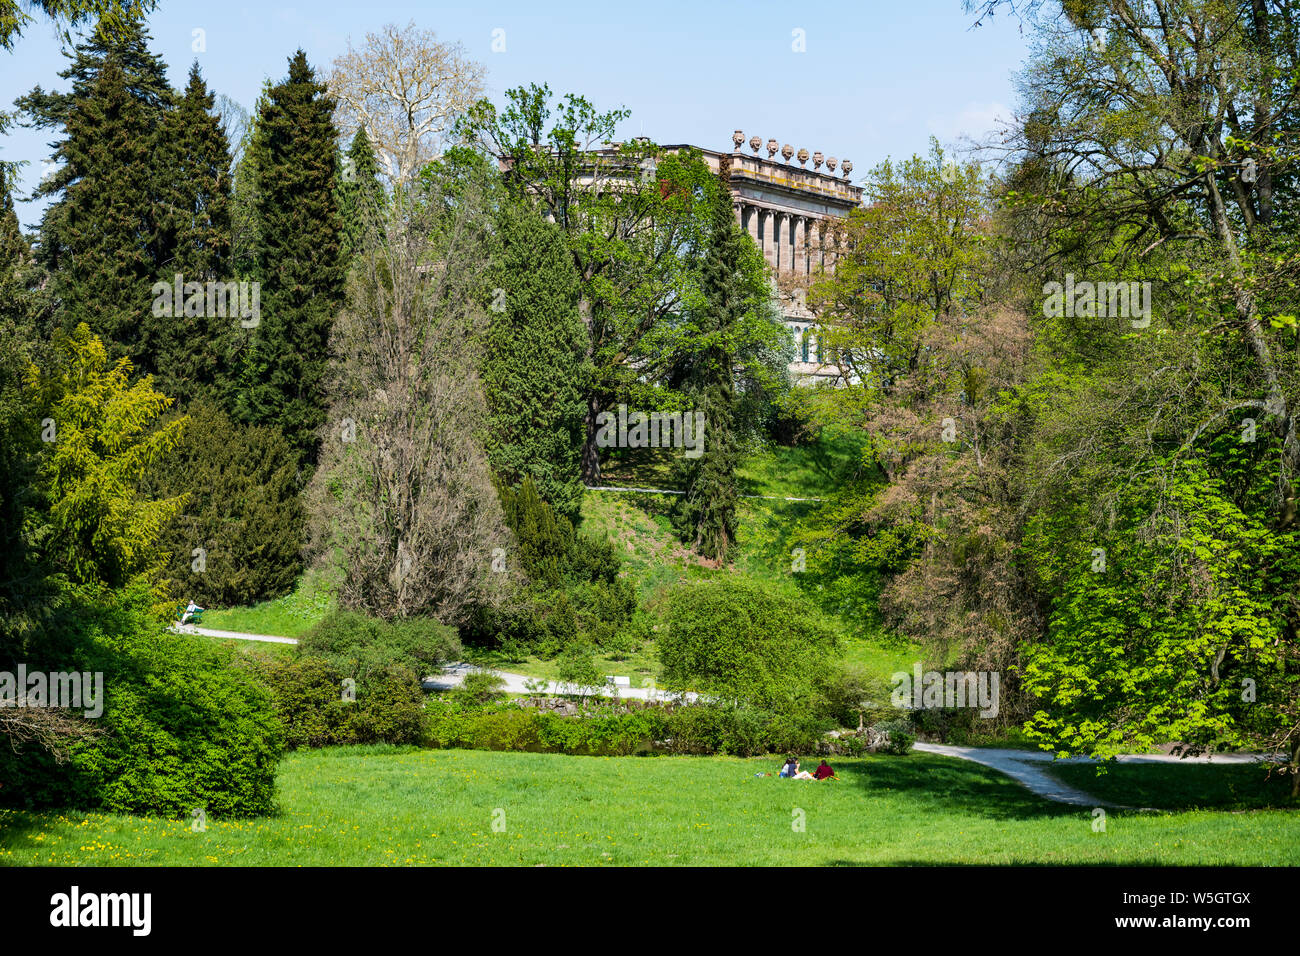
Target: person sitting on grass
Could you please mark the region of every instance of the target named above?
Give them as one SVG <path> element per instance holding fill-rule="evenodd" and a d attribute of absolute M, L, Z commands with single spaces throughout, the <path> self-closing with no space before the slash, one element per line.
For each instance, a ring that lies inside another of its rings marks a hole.
<path fill-rule="evenodd" d="M 824 758 L 822 759 L 818 767 L 813 774 L 813 778 L 817 780 L 831 779 L 835 778 L 835 773 Z"/>
<path fill-rule="evenodd" d="M 810 780 L 815 779 L 812 774 L 805 771 L 801 771 L 799 762 L 794 756 L 787 758 L 778 776 L 784 778 Z"/>

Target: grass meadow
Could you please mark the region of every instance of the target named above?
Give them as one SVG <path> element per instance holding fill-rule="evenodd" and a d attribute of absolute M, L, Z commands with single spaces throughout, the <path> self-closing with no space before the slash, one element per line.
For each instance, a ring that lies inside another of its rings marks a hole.
<path fill-rule="evenodd" d="M 594 757 L 401 748 L 379 746 L 300 751 L 285 756 L 279 776 L 281 812 L 272 818 L 207 821 L 206 831 L 194 832 L 190 821 L 74 813 L 0 812 L 0 863 L 7 865 L 200 865 L 222 866 L 437 865 L 903 865 L 907 864 L 1294 865 L 1300 862 L 1300 815 L 1278 810 L 1191 809 L 1157 813 L 1109 811 L 1104 832 L 1096 830 L 1090 809 L 1049 803 L 995 771 L 964 761 L 916 753 L 834 761 L 840 780 L 829 782 L 792 781 L 754 775 L 777 770 L 775 760 L 716 757 Z M 1217 767 L 1158 768 L 1174 788 L 1179 774 L 1188 790 L 1222 789 Z M 1124 798 L 1130 769 L 1137 783 L 1151 768 L 1126 768 L 1111 778 L 1109 796 Z"/>

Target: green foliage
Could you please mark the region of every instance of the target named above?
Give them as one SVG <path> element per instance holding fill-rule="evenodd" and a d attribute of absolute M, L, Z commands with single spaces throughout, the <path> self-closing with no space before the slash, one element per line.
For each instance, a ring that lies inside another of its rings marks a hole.
<path fill-rule="evenodd" d="M 820 710 L 821 687 L 830 676 L 830 664 L 837 647 L 837 634 L 816 611 L 797 600 L 745 580 L 724 578 L 681 583 L 668 594 L 665 624 L 660 633 L 659 649 L 665 685 L 747 702 L 749 706 L 789 713 Z"/>
<path fill-rule="evenodd" d="M 219 117 L 212 112 L 214 101 L 195 62 L 184 94 L 165 116 L 159 130 L 159 208 L 160 248 L 171 253 L 159 265 L 157 280 L 171 285 L 179 272 L 184 283 L 231 282 L 234 278 L 232 268 L 231 209 L 232 200 L 230 147 Z M 203 315 L 184 314 L 178 317 L 170 311 L 155 317 L 151 310 L 142 317 L 148 328 L 149 371 L 154 371 L 164 393 L 189 401 L 201 394 L 212 395 L 224 364 L 224 353 L 239 321 L 230 315 L 220 317 L 204 301 Z"/>
<path fill-rule="evenodd" d="M 501 697 L 505 682 L 503 678 L 489 671 L 476 670 L 466 674 L 461 684 L 449 693 L 449 698 L 464 704 L 484 704 Z"/>
<path fill-rule="evenodd" d="M 340 248 L 342 228 L 337 207 L 338 155 L 332 116 L 334 104 L 300 50 L 290 59 L 288 78 L 270 89 L 257 119 L 257 143 L 248 155 L 257 163 L 255 175 L 256 246 L 252 250 L 254 279 L 261 282 L 261 319 L 240 355 L 232 403 L 239 418 L 255 424 L 277 424 L 295 451 L 313 461 L 326 411 L 324 384 L 331 324 L 343 301 L 346 265 Z"/>
<path fill-rule="evenodd" d="M 1184 463 L 1173 486 L 1133 485 L 1118 502 L 1115 527 L 1087 532 L 1088 517 L 1079 506 L 1037 515 L 1027 531 L 1026 552 L 1043 585 L 1057 592 L 1047 639 L 1027 650 L 1024 685 L 1046 703 L 1026 727 L 1031 737 L 1063 751 L 1087 753 L 1102 758 L 1175 739 L 1211 748 L 1249 745 L 1252 734 L 1270 732 L 1291 713 L 1300 681 L 1287 666 L 1287 595 L 1300 573 L 1300 543 L 1294 532 L 1279 534 L 1262 514 L 1232 491 L 1232 477 L 1213 474 L 1202 461 Z M 1157 493 L 1163 497 L 1168 520 L 1143 519 Z"/>
<path fill-rule="evenodd" d="M 149 377 L 130 382 L 131 363 L 124 359 L 110 365 L 103 345 L 83 323 L 71 336 L 56 332 L 52 367 L 46 370 L 29 369 L 28 384 L 32 406 L 46 421 L 41 427 L 52 440 L 45 442 L 39 461 L 36 480 L 47 509 L 43 545 L 57 567 L 73 582 L 121 587 L 138 575 L 153 575 L 162 559 L 155 549 L 162 530 L 182 508 L 180 497 L 154 501 L 143 499 L 136 490 L 145 472 L 177 444 L 186 419 L 178 419 L 155 429 L 154 422 L 172 400 L 153 390 Z"/>
<path fill-rule="evenodd" d="M 632 617 L 636 609 L 636 595 L 630 582 L 619 576 L 620 563 L 610 542 L 579 533 L 538 494 L 538 488 L 529 475 L 516 489 L 497 483 L 503 511 L 516 540 L 519 566 L 528 580 L 512 605 L 496 610 L 480 609 L 475 618 L 464 630 L 467 641 L 474 643 L 496 643 L 516 653 L 529 652 L 550 658 L 569 648 L 586 649 L 595 646 L 627 654 L 639 644 L 632 627 Z"/>
<path fill-rule="evenodd" d="M 347 684 L 344 671 L 327 659 L 306 655 L 262 662 L 256 674 L 269 690 L 277 716 L 285 728 L 286 746 L 291 749 L 354 743 L 414 743 L 421 739 L 424 728 L 423 695 L 414 671 L 402 667 L 390 666 L 368 673 L 366 683 Z"/>
<path fill-rule="evenodd" d="M 167 633 L 148 610 L 149 594 L 138 588 L 116 594 L 93 588 L 67 590 L 52 606 L 44 623 L 19 653 L 30 670 L 103 673 L 103 715 L 85 721 L 97 732 L 68 741 L 62 765 L 45 750 L 0 746 L 0 798 L 13 805 L 73 807 L 115 813 L 185 817 L 200 809 L 210 816 L 249 816 L 270 813 L 274 807 L 276 766 L 283 746 L 283 734 L 264 691 L 205 640 Z M 12 661 L 2 660 L 2 669 L 12 670 Z"/>
<path fill-rule="evenodd" d="M 109 30 L 120 30 L 126 24 L 143 17 L 156 7 L 156 0 L 31 0 L 26 4 L 29 8 L 40 11 L 57 24 L 60 37 L 66 42 L 70 40 L 70 29 L 98 18 L 100 27 Z M 33 20 L 32 16 L 21 8 L 17 0 L 0 0 L 0 46 L 12 51 L 16 40 Z"/>
<path fill-rule="evenodd" d="M 590 653 L 579 647 L 570 647 L 560 655 L 557 662 L 560 681 L 578 688 L 579 692 L 585 695 L 605 684 L 605 678 L 597 669 Z"/>
<path fill-rule="evenodd" d="M 900 756 L 906 756 L 917 738 L 910 722 L 901 719 L 881 723 L 876 725 L 876 729 L 888 733 L 888 741 L 884 749 L 889 754 Z"/>
<path fill-rule="evenodd" d="M 814 750 L 823 739 L 826 723 L 814 715 L 784 715 L 725 704 L 692 705 L 669 708 L 654 705 L 622 710 L 607 704 L 588 705 L 582 716 L 565 716 L 509 704 L 467 706 L 453 700 L 429 701 L 426 744 L 436 747 L 614 756 L 644 753 L 753 755 Z"/>
<path fill-rule="evenodd" d="M 185 497 L 185 508 L 163 529 L 158 546 L 172 557 L 166 569 L 171 593 L 206 606 L 246 605 L 282 595 L 292 589 L 300 571 L 304 513 L 298 495 L 296 457 L 276 428 L 236 424 L 210 401 L 191 403 L 183 437 L 173 451 L 155 462 L 142 485 L 147 497 Z M 203 549 L 203 567 L 195 570 L 195 548 Z"/>
<path fill-rule="evenodd" d="M 340 239 L 342 260 L 350 262 L 367 237 L 379 230 L 387 207 L 387 199 L 380 177 L 379 166 L 364 126 L 360 125 L 357 130 L 344 157 L 338 188 L 339 216 L 343 229 Z"/>
<path fill-rule="evenodd" d="M 409 618 L 389 620 L 371 617 L 355 611 L 335 610 L 304 634 L 298 647 L 304 655 L 319 657 L 328 661 L 345 677 L 355 679 L 359 687 L 365 687 L 375 675 L 401 670 L 409 671 L 419 678 L 435 672 L 443 664 L 460 656 L 460 646 L 454 629 L 439 623 L 431 618 Z"/>
<path fill-rule="evenodd" d="M 747 295 L 744 282 L 744 255 L 746 239 L 735 222 L 728 181 L 720 176 L 715 196 L 708 253 L 703 268 L 702 291 L 703 301 L 686 387 L 697 416 L 702 416 L 705 431 L 702 455 L 694 459 L 683 457 L 679 480 L 684 491 L 677 516 L 678 533 L 704 556 L 725 565 L 736 538 L 736 471 L 739 457 L 733 376 L 736 334 L 746 312 L 758 307 L 752 295 Z"/>
<path fill-rule="evenodd" d="M 68 93 L 47 93 L 38 86 L 16 102 L 36 128 L 61 130 L 63 138 L 55 144 L 54 158 L 63 164 L 37 187 L 36 195 L 58 197 L 46 210 L 41 225 L 40 261 L 49 271 L 57 324 L 67 332 L 84 323 L 104 339 L 113 357 L 127 356 L 145 372 L 159 371 L 148 335 L 152 326 L 150 289 L 171 251 L 165 245 L 161 221 L 165 207 L 158 202 L 162 178 L 168 171 L 161 161 L 159 133 L 173 97 L 162 62 L 147 50 L 148 33 L 133 19 L 115 31 L 98 29 L 69 55 L 73 62 L 59 75 L 73 84 Z"/>
<path fill-rule="evenodd" d="M 580 472 L 586 378 L 586 332 L 577 310 L 579 281 L 562 232 L 530 208 L 505 203 L 499 215 L 497 232 L 501 246 L 496 265 L 488 277 L 490 322 L 486 333 L 482 375 L 490 414 L 485 444 L 494 471 L 506 484 L 515 485 L 528 476 L 536 482 L 539 494 L 562 518 L 577 523 L 583 488 Z"/>

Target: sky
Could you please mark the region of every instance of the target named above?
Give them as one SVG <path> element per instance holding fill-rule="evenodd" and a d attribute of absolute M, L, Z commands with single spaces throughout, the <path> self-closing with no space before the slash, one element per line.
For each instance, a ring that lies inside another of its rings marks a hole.
<path fill-rule="evenodd" d="M 619 135 L 730 150 L 733 130 L 853 161 L 856 182 L 881 160 L 926 152 L 931 135 L 947 146 L 960 146 L 964 137 L 984 138 L 1017 106 L 1012 79 L 1028 49 L 1028 35 L 1012 17 L 999 17 L 975 29 L 960 0 L 870 0 L 809 4 L 752 0 L 742 3 L 660 0 L 655 3 L 491 0 L 487 2 L 318 2 L 298 4 L 162 0 L 148 20 L 152 50 L 166 60 L 172 85 L 183 88 L 190 64 L 197 59 L 210 88 L 251 108 L 265 76 L 279 81 L 298 46 L 322 73 L 338 54 L 384 24 L 412 21 L 446 41 L 457 41 L 487 68 L 487 96 L 500 104 L 504 90 L 532 82 L 547 83 L 555 93 L 581 92 L 601 110 L 625 107 L 632 112 Z M 66 64 L 56 28 L 38 16 L 10 54 L 0 50 L 0 111 L 33 87 L 66 88 L 57 74 Z M 54 132 L 15 128 L 0 143 L 0 160 L 27 160 L 14 196 L 23 226 L 34 229 L 45 204 L 25 201 L 40 177 Z M 203 52 L 195 52 L 196 30 L 202 30 Z"/>

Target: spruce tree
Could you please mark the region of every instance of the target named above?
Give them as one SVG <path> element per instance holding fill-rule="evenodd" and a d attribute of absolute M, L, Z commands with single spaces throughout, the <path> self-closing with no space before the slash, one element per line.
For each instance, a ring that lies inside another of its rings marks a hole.
<path fill-rule="evenodd" d="M 185 94 L 165 119 L 161 131 L 161 194 L 160 213 L 161 243 L 171 254 L 163 264 L 157 279 L 170 283 L 178 272 L 185 283 L 232 282 L 231 242 L 231 183 L 229 146 L 219 118 L 212 113 L 214 99 L 194 63 Z M 171 311 L 158 318 L 149 313 L 143 319 L 152 326 L 153 358 L 162 392 L 189 400 L 202 393 L 209 394 L 215 382 L 227 338 L 240 320 L 234 316 L 218 316 L 205 305 L 200 314 L 175 316 Z"/>
<path fill-rule="evenodd" d="M 577 524 L 583 488 L 581 474 L 587 334 L 578 312 L 579 281 L 561 231 L 534 211 L 505 205 L 499 217 L 500 253 L 489 285 L 489 321 L 482 375 L 489 409 L 489 431 L 485 443 L 493 470 L 504 483 L 514 485 L 531 475 L 541 496 L 562 518 Z"/>
<path fill-rule="evenodd" d="M 685 391 L 695 402 L 691 411 L 703 413 L 705 426 L 703 455 L 695 459 L 684 459 L 680 469 L 684 490 L 677 518 L 679 533 L 705 557 L 724 564 L 736 538 L 736 470 L 739 454 L 735 423 L 735 398 L 733 380 L 734 332 L 750 303 L 742 285 L 742 236 L 733 214 L 728 183 L 719 178 L 708 251 L 702 272 L 702 289 L 705 305 L 697 321 L 695 352 Z"/>
<path fill-rule="evenodd" d="M 73 81 L 69 93 L 47 93 L 39 87 L 16 102 L 34 127 L 62 129 L 65 137 L 56 144 L 54 157 L 64 163 L 38 186 L 36 195 L 59 197 L 45 212 L 41 229 L 40 260 L 50 274 L 57 323 L 68 331 L 83 322 L 106 340 L 112 356 L 129 356 L 142 371 L 158 371 L 151 357 L 148 326 L 139 321 L 151 304 L 150 288 L 166 255 L 158 222 L 158 134 L 172 97 L 162 61 L 147 50 L 148 34 L 134 19 L 110 31 L 98 25 L 88 42 L 78 45 L 61 77 Z"/>
<path fill-rule="evenodd" d="M 341 239 L 342 253 L 345 263 L 350 261 L 368 233 L 379 228 L 386 203 L 384 188 L 380 180 L 380 169 L 364 126 L 358 128 L 345 155 L 339 186 L 339 205 L 343 231 Z"/>
<path fill-rule="evenodd" d="M 238 390 L 233 400 L 240 419 L 256 424 L 277 424 L 292 446 L 309 461 L 314 459 L 325 414 L 324 383 L 331 325 L 343 299 L 345 268 L 341 253 L 341 228 L 335 188 L 338 178 L 337 134 L 332 119 L 334 104 L 300 50 L 291 58 L 288 77 L 271 89 L 258 119 L 256 212 L 258 232 L 253 273 L 261 284 L 261 318 L 257 327 L 247 330 L 247 342 L 240 342 Z"/>

